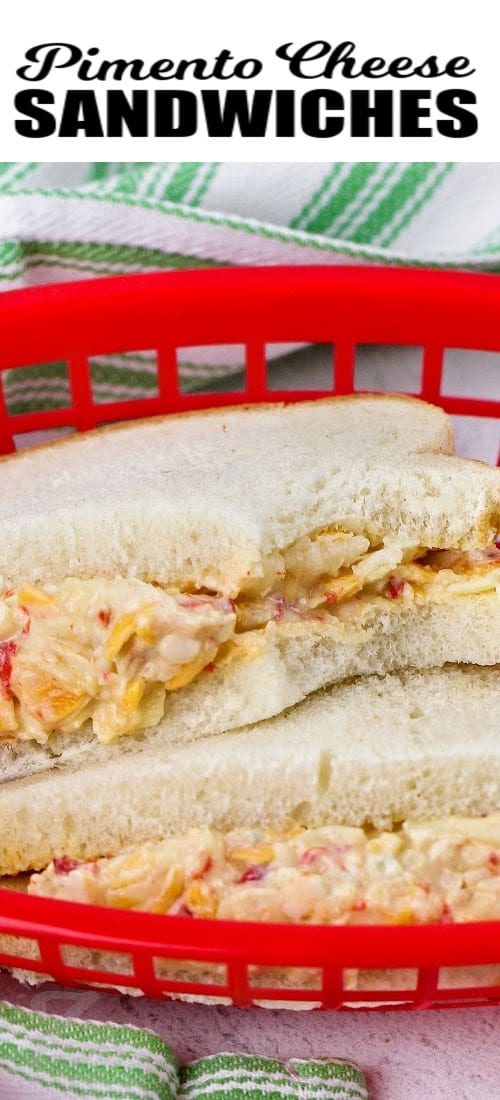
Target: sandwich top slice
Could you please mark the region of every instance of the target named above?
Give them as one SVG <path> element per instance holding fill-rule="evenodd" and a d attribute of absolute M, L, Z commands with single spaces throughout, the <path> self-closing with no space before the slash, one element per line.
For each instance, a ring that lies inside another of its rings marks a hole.
<path fill-rule="evenodd" d="M 357 674 L 419 664 L 438 665 L 447 660 L 491 664 L 500 660 L 500 471 L 455 457 L 449 419 L 438 409 L 412 399 L 390 396 L 345 398 L 189 414 L 106 429 L 23 453 L 0 461 L 0 521 L 2 525 L 0 623 L 0 769 L 4 780 L 51 762 L 36 749 L 48 745 L 55 758 L 95 739 L 102 744 L 162 725 L 162 736 L 176 740 L 206 735 L 273 715 L 322 685 Z"/>

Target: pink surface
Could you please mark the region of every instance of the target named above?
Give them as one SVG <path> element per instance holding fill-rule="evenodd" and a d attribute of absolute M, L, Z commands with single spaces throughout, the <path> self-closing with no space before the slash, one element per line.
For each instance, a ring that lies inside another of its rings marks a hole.
<path fill-rule="evenodd" d="M 182 1061 L 225 1050 L 257 1053 L 280 1058 L 334 1055 L 354 1060 L 366 1072 L 371 1100 L 496 1100 L 500 1095 L 500 1007 L 449 1010 L 397 1012 L 312 1013 L 229 1008 L 157 1002 L 89 991 L 75 991 L 47 985 L 35 990 L 28 989 L 10 977 L 2 976 L 0 980 L 0 997 L 14 1004 L 60 1015 L 150 1028 L 169 1042 Z"/>

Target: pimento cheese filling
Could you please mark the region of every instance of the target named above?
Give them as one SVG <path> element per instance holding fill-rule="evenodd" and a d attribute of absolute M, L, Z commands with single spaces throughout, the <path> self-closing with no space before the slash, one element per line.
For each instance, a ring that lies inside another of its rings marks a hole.
<path fill-rule="evenodd" d="M 90 719 L 96 739 L 104 743 L 159 723 L 163 715 L 167 692 L 180 689 L 228 653 L 235 636 L 264 629 L 269 622 L 283 623 L 306 619 L 321 620 L 356 612 L 358 600 L 441 601 L 500 590 L 500 544 L 473 552 L 431 551 L 387 540 L 382 547 L 372 547 L 365 536 L 324 530 L 313 537 L 304 536 L 286 550 L 269 556 L 262 577 L 250 579 L 236 600 L 209 592 L 182 592 L 133 579 L 103 577 L 89 580 L 70 578 L 59 584 L 6 590 L 0 598 L 0 741 L 47 741 L 53 732 L 75 733 Z"/>
<path fill-rule="evenodd" d="M 242 828 L 223 833 L 207 829 L 192 829 L 182 836 L 131 846 L 116 856 L 82 863 L 62 855 L 29 881 L 28 892 L 36 895 L 126 909 L 192 917 L 292 923 L 335 924 L 403 924 L 478 921 L 500 918 L 500 812 L 483 818 L 453 817 L 403 825 L 398 831 L 380 832 L 337 826 L 309 829 L 297 827 L 282 831 Z"/>

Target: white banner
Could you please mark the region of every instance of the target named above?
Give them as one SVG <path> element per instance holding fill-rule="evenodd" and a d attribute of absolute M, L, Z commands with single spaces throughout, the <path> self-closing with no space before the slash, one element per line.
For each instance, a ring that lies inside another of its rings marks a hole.
<path fill-rule="evenodd" d="M 221 0 L 196 0 L 183 4 L 144 0 L 134 5 L 103 0 L 72 4 L 58 0 L 23 0 L 4 24 L 0 48 L 0 134 L 4 159 L 58 161 L 122 160 L 129 161 L 227 161 L 467 161 L 500 160 L 498 52 L 494 0 L 477 0 L 472 6 L 446 0 L 421 0 L 417 5 L 395 0 L 359 0 L 349 5 L 317 0 L 300 8 L 284 0 L 253 0 L 247 5 Z"/>

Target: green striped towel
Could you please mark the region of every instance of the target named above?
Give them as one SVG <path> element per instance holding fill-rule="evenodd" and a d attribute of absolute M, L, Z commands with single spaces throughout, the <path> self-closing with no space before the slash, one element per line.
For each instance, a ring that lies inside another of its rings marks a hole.
<path fill-rule="evenodd" d="M 500 163 L 257 163 L 171 162 L 167 163 L 0 163 L 0 287 L 5 288 L 123 273 L 238 264 L 384 263 L 500 271 Z M 149 396 L 156 387 L 155 362 L 149 352 L 128 354 L 120 354 L 92 363 L 94 394 L 97 401 Z M 9 408 L 13 413 L 68 404 L 66 371 L 61 363 L 13 373 L 6 385 Z M 239 363 L 229 350 L 214 357 L 201 352 L 187 357 L 180 370 L 186 391 L 233 373 Z"/>
<path fill-rule="evenodd" d="M 185 1066 L 180 1065 L 174 1053 L 164 1040 L 151 1031 L 109 1024 L 84 1022 L 47 1015 L 0 1003 L 0 1096 L 14 1100 L 56 1100 L 78 1098 L 97 1098 L 107 1100 L 209 1100 L 301 1100 L 368 1100 L 364 1074 L 350 1062 L 331 1058 L 313 1060 L 291 1059 L 285 1063 L 255 1055 L 222 1053 L 202 1058 Z"/>

